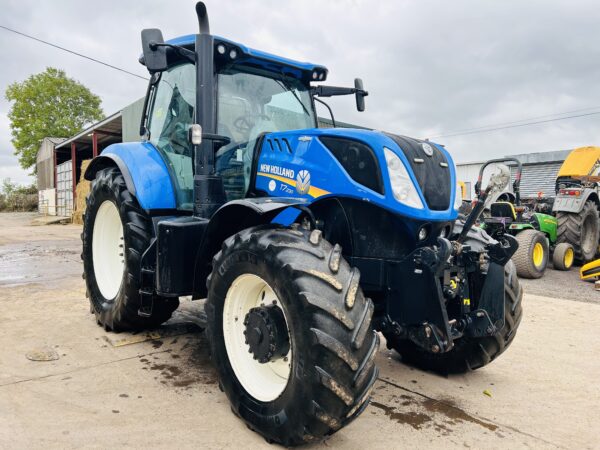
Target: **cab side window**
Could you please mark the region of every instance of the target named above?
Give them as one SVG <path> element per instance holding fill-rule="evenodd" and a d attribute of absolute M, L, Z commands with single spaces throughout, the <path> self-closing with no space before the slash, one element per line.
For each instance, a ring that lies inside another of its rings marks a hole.
<path fill-rule="evenodd" d="M 188 131 L 194 120 L 195 86 L 195 70 L 194 65 L 187 63 L 173 67 L 162 73 L 160 79 L 155 88 L 154 97 L 152 102 L 148 127 L 149 133 L 149 140 L 161 153 L 169 166 L 175 184 L 178 209 L 192 209 L 193 203 L 192 147 L 188 139 Z"/>

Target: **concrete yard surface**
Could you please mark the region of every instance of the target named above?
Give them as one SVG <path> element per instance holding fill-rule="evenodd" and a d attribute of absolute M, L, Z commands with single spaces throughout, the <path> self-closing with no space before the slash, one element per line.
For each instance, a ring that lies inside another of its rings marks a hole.
<path fill-rule="evenodd" d="M 0 214 L 0 448 L 273 448 L 231 413 L 227 397 L 220 391 L 203 332 L 198 324 L 203 302 L 184 301 L 171 320 L 154 332 L 109 334 L 97 325 L 89 309 L 82 278 L 80 227 L 75 225 L 31 226 L 32 214 Z M 500 358 L 485 368 L 464 375 L 443 377 L 404 365 L 396 353 L 383 347 L 377 359 L 380 373 L 371 404 L 360 418 L 324 442 L 306 448 L 390 449 L 398 448 L 600 448 L 600 294 L 589 284 L 579 281 L 574 270 L 561 277 L 556 289 L 543 295 L 524 294 L 524 318 L 513 345 Z M 556 273 L 550 270 L 540 282 L 548 289 Z M 523 283 L 537 293 L 536 283 Z M 570 283 L 584 283 L 575 290 L 569 288 Z M 568 290 L 568 299 L 559 298 Z"/>

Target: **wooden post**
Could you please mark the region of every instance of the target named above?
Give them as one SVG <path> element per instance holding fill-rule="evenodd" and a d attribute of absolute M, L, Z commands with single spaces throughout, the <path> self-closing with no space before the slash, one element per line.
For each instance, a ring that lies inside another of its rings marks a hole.
<path fill-rule="evenodd" d="M 56 148 L 53 148 L 54 166 L 54 192 L 55 196 L 54 203 L 54 215 L 58 215 L 57 207 L 58 201 L 58 195 L 57 190 L 58 192 L 57 175 L 57 152 Z"/>
<path fill-rule="evenodd" d="M 72 186 L 73 200 L 72 211 L 74 210 L 76 195 L 76 186 L 77 182 L 76 171 L 77 166 L 76 163 L 76 143 L 72 141 L 71 145 L 71 149 L 72 169 Z"/>
<path fill-rule="evenodd" d="M 93 131 L 92 136 L 92 140 L 93 158 L 94 158 L 98 156 L 98 136 L 96 131 Z"/>

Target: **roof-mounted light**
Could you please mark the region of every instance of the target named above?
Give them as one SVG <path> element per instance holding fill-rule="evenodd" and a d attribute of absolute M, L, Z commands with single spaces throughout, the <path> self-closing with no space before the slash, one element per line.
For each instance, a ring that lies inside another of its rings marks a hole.
<path fill-rule="evenodd" d="M 217 45 L 217 51 L 220 55 L 224 55 L 226 51 L 226 47 L 222 44 L 218 44 L 220 45 Z"/>

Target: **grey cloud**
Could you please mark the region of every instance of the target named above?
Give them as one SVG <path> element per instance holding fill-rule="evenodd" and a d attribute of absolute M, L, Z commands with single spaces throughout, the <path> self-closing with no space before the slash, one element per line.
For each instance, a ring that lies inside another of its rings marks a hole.
<path fill-rule="evenodd" d="M 595 1 L 515 1 L 489 2 L 460 0 L 450 1 L 285 1 L 265 0 L 227 1 L 208 1 L 212 32 L 263 50 L 329 66 L 331 84 L 349 85 L 356 76 L 362 77 L 369 92 L 366 113 L 356 113 L 351 98 L 331 100 L 338 119 L 419 137 L 592 106 L 600 106 L 600 52 L 596 32 L 600 11 Z M 59 0 L 51 2 L 1 1 L 3 23 L 143 75 L 146 71 L 136 62 L 140 52 L 139 31 L 145 27 L 160 27 L 167 38 L 197 31 L 192 1 L 158 1 L 132 2 L 107 0 L 91 8 L 87 2 Z M 145 82 L 0 30 L 0 57 L 4 64 L 0 76 L 0 89 L 48 66 L 61 67 L 101 96 L 107 115 L 144 94 Z M 459 161 L 482 159 L 505 154 L 562 149 L 600 142 L 599 115 L 489 133 L 440 138 Z M 4 126 L 0 136 L 0 167 L 16 162 Z M 6 114 L 9 106 L 4 99 L 0 100 L 0 114 Z"/>

